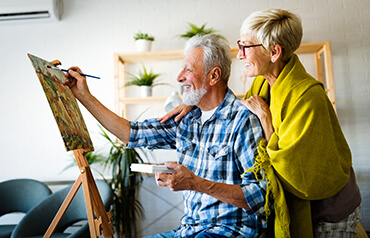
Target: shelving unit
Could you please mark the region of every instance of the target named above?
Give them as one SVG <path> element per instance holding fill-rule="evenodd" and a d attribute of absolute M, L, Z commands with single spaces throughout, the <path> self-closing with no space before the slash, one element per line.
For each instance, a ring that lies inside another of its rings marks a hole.
<path fill-rule="evenodd" d="M 115 78 L 115 111 L 120 115 L 123 111 L 127 112 L 127 105 L 131 105 L 147 103 L 163 103 L 167 97 L 159 97 L 137 98 L 127 97 L 126 89 L 124 86 L 126 79 L 125 73 L 127 63 L 136 63 L 152 61 L 165 61 L 180 60 L 184 59 L 183 50 L 173 50 L 171 51 L 156 51 L 132 53 L 114 53 L 114 66 L 115 70 L 114 74 Z M 335 101 L 334 83 L 333 74 L 331 53 L 330 42 L 324 42 L 322 43 L 312 43 L 302 44 L 296 52 L 298 54 L 315 54 L 315 59 L 316 71 L 318 80 L 324 83 L 327 94 L 336 110 Z M 235 58 L 238 52 L 238 48 L 231 48 L 231 56 Z M 243 97 L 244 94 L 237 94 L 238 97 Z"/>

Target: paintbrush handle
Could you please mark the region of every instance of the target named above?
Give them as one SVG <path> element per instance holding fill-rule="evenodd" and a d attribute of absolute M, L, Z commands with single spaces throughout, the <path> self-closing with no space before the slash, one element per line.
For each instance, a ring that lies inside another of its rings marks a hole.
<path fill-rule="evenodd" d="M 93 78 L 100 79 L 100 77 L 90 75 L 81 73 L 78 73 L 82 76 L 84 76 Z M 64 69 L 58 69 L 64 72 L 68 72 L 68 70 Z"/>

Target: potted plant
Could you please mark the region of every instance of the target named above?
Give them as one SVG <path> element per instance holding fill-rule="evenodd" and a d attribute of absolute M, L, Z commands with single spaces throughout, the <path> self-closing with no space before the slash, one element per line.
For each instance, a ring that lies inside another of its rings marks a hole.
<path fill-rule="evenodd" d="M 150 51 L 151 49 L 152 42 L 154 41 L 154 37 L 149 35 L 150 34 L 146 33 L 139 32 L 135 34 L 134 37 L 138 53 L 139 52 L 141 52 Z"/>
<path fill-rule="evenodd" d="M 128 72 L 127 72 L 130 76 L 131 80 L 126 83 L 125 86 L 139 86 L 141 91 L 141 96 L 143 97 L 147 97 L 152 95 L 152 89 L 154 86 L 161 85 L 165 85 L 165 83 L 158 83 L 154 81 L 162 74 L 156 74 L 152 72 L 152 70 L 151 69 L 149 73 L 143 64 L 142 66 L 142 71 L 140 70 L 137 75 L 132 74 Z"/>
<path fill-rule="evenodd" d="M 199 34 L 200 35 L 212 34 L 213 35 L 228 42 L 226 38 L 224 36 L 217 34 L 214 33 L 217 32 L 217 31 L 212 28 L 208 28 L 208 29 L 205 28 L 206 24 L 206 23 L 201 26 L 202 27 L 197 27 L 197 26 L 191 23 L 188 23 L 188 28 L 185 34 L 177 35 L 181 38 L 189 39 L 190 38 L 194 36 Z"/>
<path fill-rule="evenodd" d="M 105 166 L 111 167 L 112 175 L 112 179 L 109 183 L 114 192 L 113 201 L 113 223 L 118 237 L 134 238 L 137 237 L 137 230 L 136 225 L 143 216 L 143 208 L 138 198 L 138 194 L 139 188 L 143 181 L 142 173 L 131 172 L 130 167 L 132 163 L 143 163 L 143 160 L 136 150 L 127 148 L 126 145 L 117 139 L 113 141 L 102 128 L 102 135 L 110 142 L 111 146 L 109 153 L 105 161 Z"/>

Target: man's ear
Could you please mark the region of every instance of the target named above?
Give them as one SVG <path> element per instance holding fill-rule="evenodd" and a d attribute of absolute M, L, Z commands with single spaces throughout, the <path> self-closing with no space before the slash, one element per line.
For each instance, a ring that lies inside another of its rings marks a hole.
<path fill-rule="evenodd" d="M 221 79 L 221 69 L 219 67 L 215 67 L 209 72 L 208 76 L 209 74 L 210 81 L 210 85 L 213 86 L 217 84 Z"/>
<path fill-rule="evenodd" d="M 274 63 L 279 59 L 282 57 L 282 49 L 281 45 L 277 44 L 276 44 L 272 46 L 270 55 L 271 57 L 271 62 Z"/>

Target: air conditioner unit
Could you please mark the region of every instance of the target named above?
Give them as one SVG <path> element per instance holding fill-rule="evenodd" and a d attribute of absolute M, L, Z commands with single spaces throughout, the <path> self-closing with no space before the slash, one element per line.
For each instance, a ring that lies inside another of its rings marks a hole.
<path fill-rule="evenodd" d="M 0 22 L 7 21 L 25 20 L 34 19 L 54 19 L 61 20 L 63 12 L 63 0 L 0 0 Z"/>

